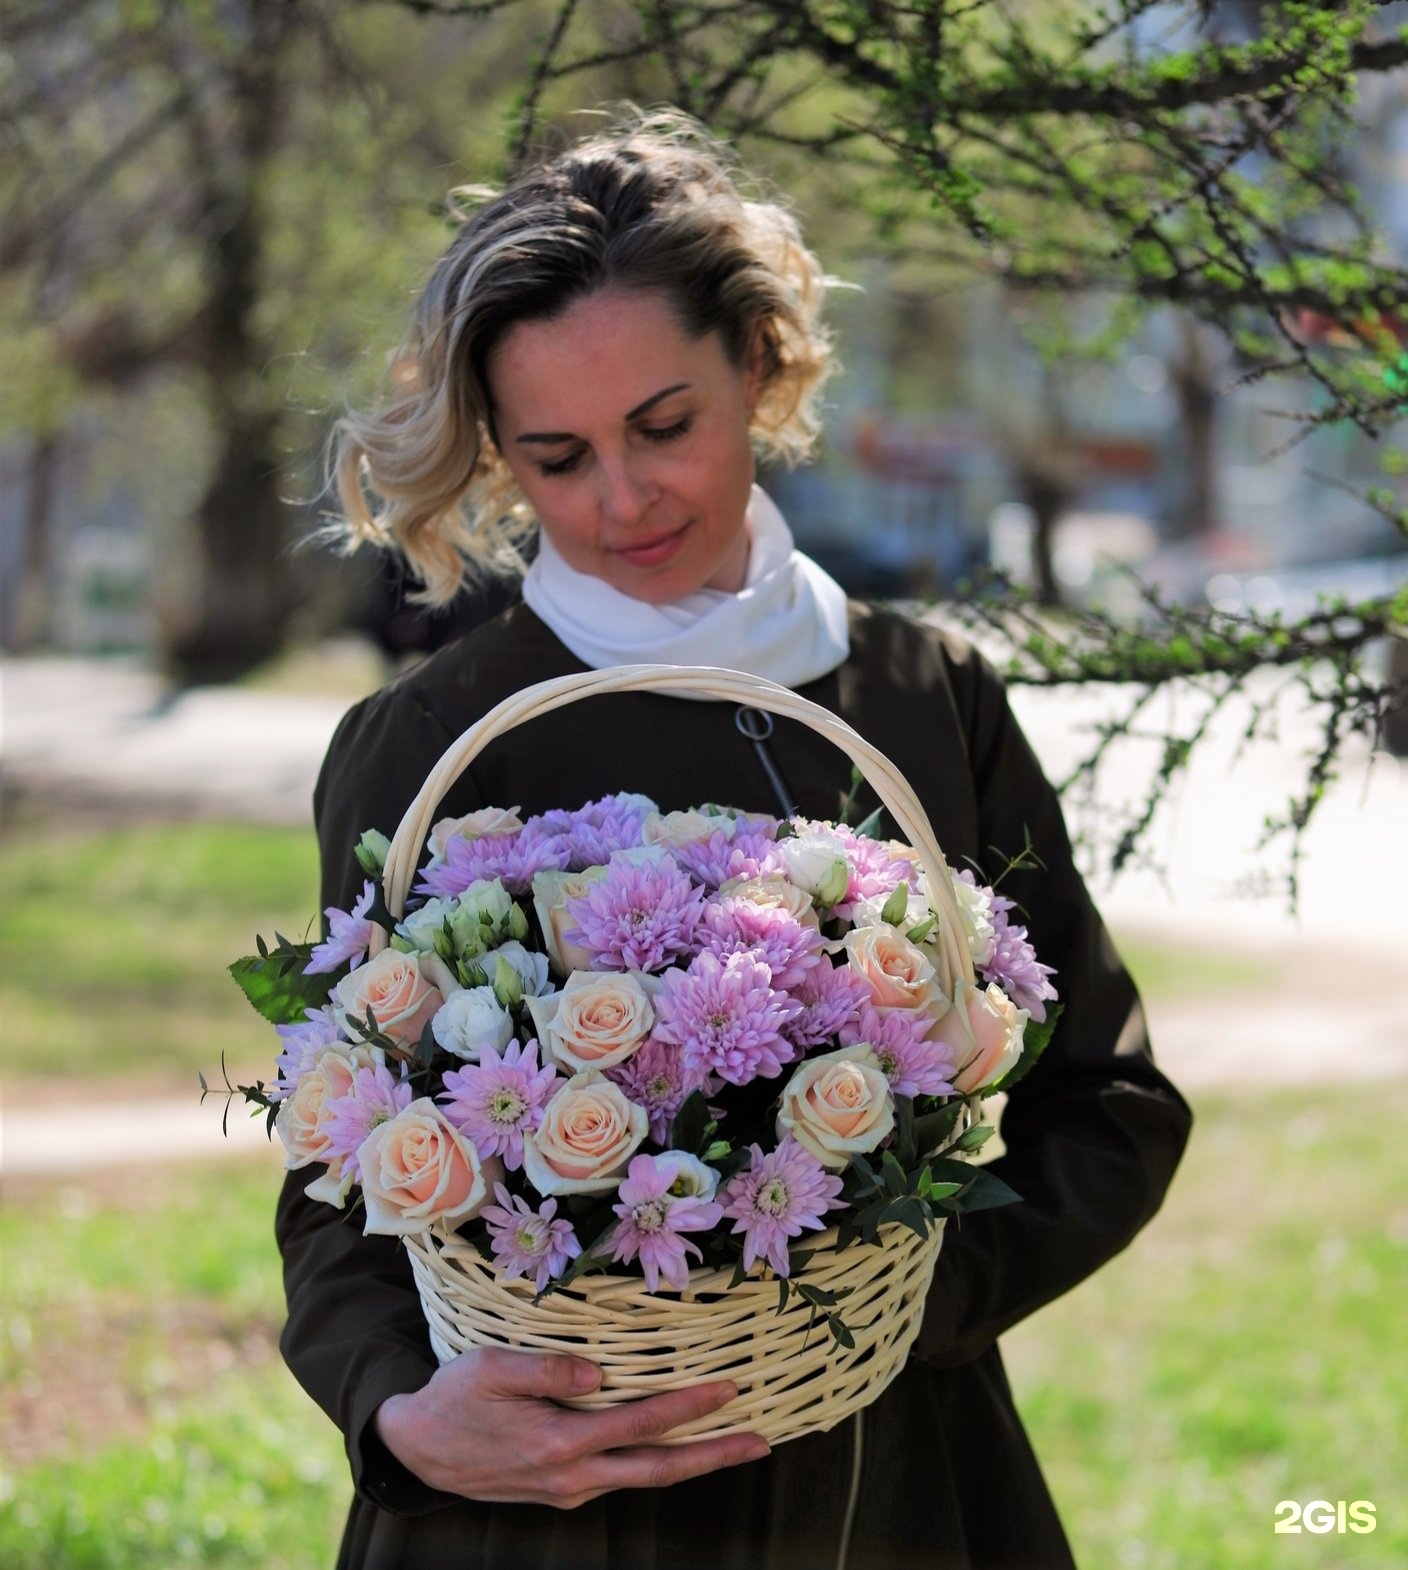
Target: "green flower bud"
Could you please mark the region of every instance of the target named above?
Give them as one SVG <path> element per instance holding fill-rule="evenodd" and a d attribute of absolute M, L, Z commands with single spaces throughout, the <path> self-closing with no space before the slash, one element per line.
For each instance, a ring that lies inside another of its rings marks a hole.
<path fill-rule="evenodd" d="M 502 1007 L 512 1009 L 521 1003 L 524 995 L 521 978 L 516 970 L 504 956 L 498 956 L 493 985 L 494 995 Z"/>
<path fill-rule="evenodd" d="M 901 927 L 907 919 L 909 906 L 909 889 L 907 884 L 901 882 L 887 899 L 881 910 L 881 917 L 884 922 L 895 927 Z"/>
<path fill-rule="evenodd" d="M 386 857 L 390 849 L 390 841 L 385 835 L 375 830 L 368 830 L 363 833 L 353 853 L 363 870 L 369 877 L 378 878 L 383 874 Z"/>
<path fill-rule="evenodd" d="M 837 858 L 819 883 L 815 897 L 815 902 L 818 906 L 826 908 L 833 906 L 843 898 L 849 883 L 850 871 L 845 859 Z"/>

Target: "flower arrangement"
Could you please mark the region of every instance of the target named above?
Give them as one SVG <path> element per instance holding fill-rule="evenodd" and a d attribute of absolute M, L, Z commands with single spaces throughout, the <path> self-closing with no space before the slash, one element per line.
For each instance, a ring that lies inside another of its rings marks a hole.
<path fill-rule="evenodd" d="M 366 1233 L 466 1237 L 504 1282 L 527 1280 L 538 1299 L 593 1271 L 638 1275 L 651 1293 L 687 1293 L 693 1267 L 779 1279 L 781 1308 L 812 1235 L 835 1226 L 840 1250 L 898 1222 L 922 1237 L 947 1216 L 1016 1197 L 971 1158 L 994 1131 L 975 1116 L 983 1098 L 1010 1085 L 1035 1062 L 1056 1020 L 1055 992 L 1008 900 L 966 871 L 953 879 L 975 980 L 946 981 L 936 945 L 939 928 L 913 851 L 867 824 L 785 821 L 713 805 L 663 814 L 649 798 L 623 794 L 521 820 L 516 809 L 491 808 L 434 823 L 412 905 L 400 918 L 387 909 L 380 879 L 389 842 L 368 831 L 355 850 L 367 880 L 351 911 L 329 909 L 323 941 L 266 943 L 230 968 L 252 1003 L 276 1025 L 282 1044 L 273 1083 L 231 1088 L 266 1111 L 292 1169 L 309 1170 L 308 1195 L 339 1208 L 362 1202 Z M 841 1303 L 816 1290 L 807 1299 L 840 1345 L 852 1344 Z"/>

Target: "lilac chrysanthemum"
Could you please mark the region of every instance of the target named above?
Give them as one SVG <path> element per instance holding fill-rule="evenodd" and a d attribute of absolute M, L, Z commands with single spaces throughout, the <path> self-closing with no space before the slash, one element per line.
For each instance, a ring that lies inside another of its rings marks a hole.
<path fill-rule="evenodd" d="M 276 1062 L 277 1076 L 269 1091 L 271 1099 L 280 1100 L 292 1095 L 301 1079 L 316 1063 L 327 1047 L 346 1039 L 330 1004 L 318 1009 L 307 1009 L 305 1021 L 275 1026 L 283 1048 Z"/>
<path fill-rule="evenodd" d="M 479 1062 L 443 1074 L 444 1091 L 439 1097 L 448 1120 L 463 1132 L 483 1158 L 500 1155 L 507 1169 L 514 1172 L 523 1166 L 523 1133 L 536 1131 L 543 1121 L 543 1109 L 555 1090 L 558 1073 L 554 1063 L 538 1067 L 538 1041 L 532 1040 L 523 1045 L 511 1040 L 500 1057 L 491 1042 L 481 1043 Z"/>
<path fill-rule="evenodd" d="M 588 803 L 575 811 L 553 810 L 529 821 L 528 828 L 541 825 L 542 830 L 561 837 L 569 856 L 566 870 L 581 871 L 593 866 L 606 865 L 617 851 L 641 847 L 643 822 L 656 805 L 644 796 L 617 793 Z"/>
<path fill-rule="evenodd" d="M 319 1122 L 330 1141 L 329 1158 L 343 1157 L 348 1164 L 341 1170 L 360 1182 L 359 1148 L 374 1128 L 394 1118 L 409 1105 L 413 1097 L 413 1086 L 403 1077 L 397 1077 L 385 1064 L 358 1068 L 355 1072 L 350 1093 L 324 1104 Z"/>
<path fill-rule="evenodd" d="M 733 1233 L 744 1233 L 744 1269 L 750 1269 L 759 1258 L 765 1258 L 780 1278 L 789 1275 L 788 1240 L 807 1230 L 824 1229 L 823 1215 L 828 1209 L 847 1208 L 839 1199 L 843 1179 L 826 1171 L 820 1161 L 789 1135 L 766 1157 L 757 1143 L 750 1146 L 750 1166 L 729 1180 L 721 1192 L 724 1216 L 734 1220 Z"/>
<path fill-rule="evenodd" d="M 353 968 L 361 963 L 366 954 L 375 923 L 367 917 L 375 892 L 372 881 L 365 881 L 361 894 L 349 913 L 330 906 L 324 911 L 329 923 L 329 936 L 313 948 L 309 961 L 304 968 L 304 974 L 330 973 L 349 963 Z"/>
<path fill-rule="evenodd" d="M 801 1010 L 801 1004 L 773 987 L 769 966 L 747 954 L 731 954 L 722 959 L 707 951 L 695 956 L 686 971 L 672 970 L 665 975 L 663 988 L 656 1002 L 656 1036 L 684 1048 L 687 1065 L 694 1071 L 712 1070 L 730 1084 L 744 1085 L 760 1075 L 773 1078 L 796 1054 L 784 1032 Z"/>
<path fill-rule="evenodd" d="M 700 947 L 722 958 L 731 953 L 751 953 L 769 966 L 774 988 L 789 991 L 799 986 L 818 964 L 829 964 L 823 953 L 825 939 L 815 927 L 803 924 L 781 906 L 766 906 L 733 895 L 717 896 L 706 904 L 697 938 Z"/>
<path fill-rule="evenodd" d="M 454 897 L 478 881 L 499 878 L 513 895 L 522 895 L 530 889 L 534 874 L 546 870 L 566 870 L 569 860 L 569 848 L 562 837 L 533 829 L 531 824 L 514 833 L 470 838 L 454 837 L 447 844 L 443 857 L 428 863 L 414 892 L 440 897 Z"/>
<path fill-rule="evenodd" d="M 775 864 L 776 850 L 772 835 L 761 831 L 751 831 L 740 828 L 730 837 L 722 830 L 717 830 L 705 839 L 673 849 L 672 853 L 679 864 L 691 877 L 712 891 L 729 879 L 761 876 Z"/>
<path fill-rule="evenodd" d="M 617 1084 L 630 1101 L 645 1108 L 650 1118 L 650 1136 L 657 1144 L 666 1145 L 673 1123 L 683 1103 L 695 1089 L 712 1094 L 716 1088 L 712 1075 L 689 1066 L 682 1048 L 652 1035 L 631 1057 L 605 1071 L 608 1079 Z"/>
<path fill-rule="evenodd" d="M 549 1197 L 536 1212 L 520 1197 L 509 1193 L 502 1183 L 495 1182 L 494 1189 L 499 1204 L 485 1207 L 480 1214 L 486 1225 L 495 1262 L 506 1278 L 532 1275 L 537 1292 L 543 1291 L 550 1281 L 562 1275 L 571 1260 L 581 1254 L 581 1246 L 568 1219 L 554 1219 L 558 1200 Z"/>
<path fill-rule="evenodd" d="M 1056 973 L 1055 968 L 1038 962 L 1033 946 L 1028 939 L 1026 927 L 1012 925 L 1008 913 L 1015 908 L 1015 902 L 986 888 L 990 901 L 990 913 L 994 934 L 991 952 L 978 968 L 983 981 L 1000 985 L 1019 1007 L 1027 1010 L 1032 1019 L 1042 1023 L 1046 1017 L 1045 1003 L 1056 999 L 1059 995 L 1047 978 Z M 970 886 L 981 887 L 970 870 L 966 869 L 957 875 Z"/>
<path fill-rule="evenodd" d="M 879 1010 L 866 1001 L 855 1019 L 847 1023 L 841 1033 L 842 1046 L 868 1043 L 874 1051 L 895 1095 L 913 1096 L 924 1095 L 939 1096 L 954 1093 L 953 1078 L 958 1069 L 948 1044 L 927 1039 L 932 1022 L 925 1012 L 898 1008 Z"/>
<path fill-rule="evenodd" d="M 834 966 L 828 961 L 813 968 L 792 993 L 801 1009 L 784 1030 L 788 1040 L 803 1051 L 830 1041 L 841 1033 L 871 995 L 866 980 L 848 966 Z"/>
<path fill-rule="evenodd" d="M 680 1292 L 688 1288 L 688 1255 L 702 1260 L 700 1248 L 679 1234 L 709 1230 L 723 1220 L 723 1207 L 716 1201 L 670 1194 L 675 1173 L 658 1164 L 649 1154 L 634 1157 L 618 1190 L 619 1202 L 612 1207 L 619 1220 L 611 1235 L 613 1262 L 629 1262 L 638 1258 L 649 1290 L 658 1291 L 662 1277 L 668 1287 Z"/>
<path fill-rule="evenodd" d="M 565 933 L 567 941 L 583 945 L 592 952 L 591 969 L 611 971 L 635 970 L 655 972 L 693 951 L 694 937 L 703 909 L 704 895 L 667 855 L 650 862 L 636 863 L 618 854 L 612 857 L 606 875 L 588 887 L 585 893 L 566 902 L 567 915 L 578 925 Z"/>

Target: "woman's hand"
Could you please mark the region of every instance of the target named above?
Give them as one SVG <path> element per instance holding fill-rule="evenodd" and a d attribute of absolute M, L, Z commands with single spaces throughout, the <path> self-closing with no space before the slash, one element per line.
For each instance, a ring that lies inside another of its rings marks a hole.
<path fill-rule="evenodd" d="M 384 1444 L 412 1473 L 434 1488 L 479 1500 L 543 1504 L 570 1510 L 618 1487 L 661 1487 L 767 1455 L 771 1448 L 757 1435 L 736 1434 L 671 1447 L 650 1443 L 685 1421 L 716 1411 L 738 1394 L 729 1382 L 710 1382 L 590 1412 L 567 1409 L 554 1403 L 596 1389 L 601 1373 L 589 1362 L 572 1356 L 483 1348 L 469 1351 L 442 1366 L 419 1392 L 392 1396 L 376 1411 L 376 1428 Z"/>

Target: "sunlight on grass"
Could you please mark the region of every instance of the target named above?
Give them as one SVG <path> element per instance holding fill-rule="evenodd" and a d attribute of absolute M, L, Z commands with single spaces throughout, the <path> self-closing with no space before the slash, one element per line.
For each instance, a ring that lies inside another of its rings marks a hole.
<path fill-rule="evenodd" d="M 1217 1543 L 1216 1563 L 1244 1570 L 1279 1570 L 1290 1562 L 1373 1570 L 1408 1562 L 1408 1522 L 1396 1507 L 1408 1469 L 1408 1367 L 1390 1350 L 1402 1340 L 1402 1305 L 1408 1293 L 1408 1202 L 1402 1182 L 1401 1131 L 1408 1116 L 1408 1084 L 1376 1085 L 1373 1100 L 1349 1091 L 1203 1097 L 1193 1140 L 1163 1211 L 1123 1257 L 1004 1338 L 1004 1349 L 1017 1398 L 1082 1564 L 1170 1570 L 1207 1562 L 1205 1544 Z M 1296 1539 L 1273 1533 L 1275 1505 L 1283 1500 L 1374 1501 L 1379 1523 L 1374 1535 Z"/>
<path fill-rule="evenodd" d="M 253 951 L 256 931 L 301 935 L 317 909 L 317 857 L 313 831 L 219 824 L 143 825 L 73 833 L 41 820 L 8 835 L 0 847 L 0 877 L 8 895 L 0 905 L 0 945 L 8 959 L 0 975 L 0 1011 L 6 1022 L 8 1072 L 14 1079 L 127 1075 L 180 1092 L 193 1085 L 197 1068 L 217 1076 L 222 1051 L 236 1072 L 266 1076 L 278 1042 L 243 1000 L 225 969 L 234 957 Z M 64 985 L 53 986 L 54 955 L 64 955 Z"/>

